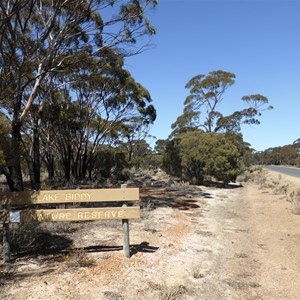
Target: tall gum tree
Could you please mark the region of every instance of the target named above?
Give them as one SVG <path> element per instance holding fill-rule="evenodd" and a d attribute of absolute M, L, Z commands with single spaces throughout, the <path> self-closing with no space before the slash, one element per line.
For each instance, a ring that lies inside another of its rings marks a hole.
<path fill-rule="evenodd" d="M 68 181 L 72 177 L 77 180 L 86 179 L 87 170 L 93 170 L 93 162 L 101 144 L 107 144 L 114 145 L 120 139 L 121 128 L 128 128 L 133 122 L 137 126 L 148 125 L 155 120 L 156 114 L 154 107 L 150 104 L 152 100 L 148 91 L 133 79 L 128 71 L 123 69 L 123 60 L 118 58 L 118 66 L 114 63 L 113 67 L 109 64 L 105 66 L 101 58 L 101 68 L 95 63 L 91 69 L 81 70 L 74 75 L 73 83 L 65 90 L 56 91 L 45 107 L 42 122 L 42 133 L 41 137 L 46 165 L 50 167 L 53 162 L 53 153 L 63 162 L 65 177 Z M 47 140 L 51 139 L 52 147 L 47 147 Z"/>
<path fill-rule="evenodd" d="M 207 75 L 201 74 L 194 77 L 185 85 L 190 92 L 184 103 L 184 109 L 183 114 L 178 117 L 176 121 L 172 126 L 173 131 L 170 136 L 166 146 L 163 161 L 163 166 L 168 173 L 192 181 L 196 180 L 196 183 L 202 183 L 206 175 L 213 176 L 213 178 L 227 183 L 235 179 L 237 175 L 241 170 L 243 166 L 249 164 L 249 154 L 251 151 L 248 144 L 244 143 L 241 132 L 241 124 L 259 124 L 259 117 L 264 110 L 272 109 L 272 106 L 268 106 L 268 98 L 259 94 L 254 94 L 242 97 L 245 108 L 227 115 L 223 115 L 219 105 L 223 102 L 226 91 L 235 83 L 235 74 L 219 70 L 208 73 Z"/>
<path fill-rule="evenodd" d="M 263 110 L 272 109 L 272 106 L 268 106 L 268 100 L 265 96 L 258 94 L 251 95 L 242 97 L 242 101 L 245 103 L 246 107 L 240 111 L 236 111 L 229 115 L 225 116 L 219 110 L 219 105 L 223 102 L 225 91 L 235 83 L 235 74 L 220 70 L 210 72 L 208 75 L 201 74 L 192 78 L 185 86 L 190 92 L 184 103 L 184 110 L 182 115 L 177 118 L 176 122 L 172 124 L 173 135 L 179 132 L 200 129 L 206 132 L 239 132 L 241 124 L 259 124 L 258 118 Z"/>
<path fill-rule="evenodd" d="M 20 161 L 22 136 L 21 132 L 31 109 L 34 103 L 37 110 L 42 110 L 45 103 L 44 98 L 39 96 L 41 92 L 41 86 L 45 81 L 52 82 L 54 77 L 65 72 L 69 74 L 76 71 L 80 62 L 86 57 L 97 57 L 104 49 L 113 48 L 121 55 L 132 55 L 139 51 L 131 47 L 140 36 L 156 33 L 145 14 L 147 9 L 157 4 L 157 0 L 132 0 L 128 1 L 100 0 L 2 0 L 0 4 L 0 110 L 11 122 L 11 153 L 12 157 L 7 164 L 7 172 L 3 169 L 9 176 L 12 183 L 11 190 L 19 191 L 24 189 Z"/>

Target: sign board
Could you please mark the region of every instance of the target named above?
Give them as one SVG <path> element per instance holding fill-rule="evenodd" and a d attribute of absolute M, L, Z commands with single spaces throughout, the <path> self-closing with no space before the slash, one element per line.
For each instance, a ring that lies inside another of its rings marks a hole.
<path fill-rule="evenodd" d="M 67 221 L 85 221 L 98 220 L 121 219 L 123 230 L 123 250 L 126 257 L 130 258 L 129 233 L 129 226 L 128 219 L 140 218 L 140 206 L 131 206 L 129 207 L 125 204 L 121 207 L 83 208 L 57 209 L 29 209 L 25 208 L 16 212 L 16 206 L 35 204 L 48 204 L 86 202 L 118 202 L 139 201 L 139 188 L 128 188 L 124 185 L 121 189 L 96 189 L 74 190 L 55 190 L 32 192 L 28 191 L 20 192 L 8 192 L 0 193 L 0 205 L 4 207 L 0 212 L 0 223 L 3 223 L 3 257 L 5 262 L 10 260 L 9 229 L 9 223 L 17 223 Z"/>
<path fill-rule="evenodd" d="M 139 201 L 139 188 L 123 188 L 121 189 L 96 189 L 74 190 L 55 190 L 41 191 L 8 192 L 0 193 L 0 203 L 3 205 L 20 205 L 39 204 L 64 203 L 87 202 L 95 202 L 126 201 Z"/>
<path fill-rule="evenodd" d="M 112 207 L 108 208 L 96 208 L 62 209 L 57 209 L 35 210 L 27 210 L 21 211 L 21 215 L 20 218 L 22 223 L 37 222 L 49 222 L 72 221 L 85 221 L 98 220 L 121 219 L 129 219 L 140 218 L 140 211 L 139 207 Z"/>

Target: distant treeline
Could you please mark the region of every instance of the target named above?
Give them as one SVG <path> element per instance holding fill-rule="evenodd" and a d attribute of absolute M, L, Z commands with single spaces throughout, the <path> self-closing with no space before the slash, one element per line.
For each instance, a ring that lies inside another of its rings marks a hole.
<path fill-rule="evenodd" d="M 256 164 L 265 165 L 271 164 L 276 165 L 289 165 L 296 166 L 300 167 L 300 139 L 298 139 L 291 144 L 283 146 L 270 148 L 263 151 L 257 152 L 254 155 L 254 161 Z"/>

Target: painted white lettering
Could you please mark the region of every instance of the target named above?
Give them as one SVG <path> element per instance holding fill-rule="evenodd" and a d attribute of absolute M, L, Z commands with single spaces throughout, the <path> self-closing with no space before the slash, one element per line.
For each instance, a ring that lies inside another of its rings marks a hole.
<path fill-rule="evenodd" d="M 78 218 L 80 219 L 84 219 L 84 213 L 82 212 L 78 212 Z"/>
<path fill-rule="evenodd" d="M 45 218 L 49 217 L 50 216 L 51 219 L 54 220 L 58 220 L 59 218 L 59 214 L 57 213 L 51 213 L 53 214 L 49 215 L 46 216 L 45 214 Z"/>
<path fill-rule="evenodd" d="M 66 194 L 65 195 L 65 200 L 68 201 L 75 201 L 73 202 L 80 201 L 87 201 L 91 199 L 91 195 L 86 193 L 68 193 Z"/>
<path fill-rule="evenodd" d="M 50 201 L 48 202 L 52 201 L 52 203 L 55 199 L 54 195 L 47 195 L 48 197 L 47 201 Z"/>

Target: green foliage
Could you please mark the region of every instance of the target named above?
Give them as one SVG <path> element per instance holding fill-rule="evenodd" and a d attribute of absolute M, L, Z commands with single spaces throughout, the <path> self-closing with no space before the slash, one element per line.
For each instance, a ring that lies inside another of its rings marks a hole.
<path fill-rule="evenodd" d="M 201 74 L 194 77 L 186 84 L 186 88 L 191 92 L 184 102 L 185 107 L 182 115 L 178 117 L 176 121 L 172 126 L 173 131 L 169 138 L 173 138 L 168 144 L 164 155 L 163 166 L 168 173 L 182 178 L 198 184 L 203 182 L 207 176 L 212 177 L 217 180 L 226 183 L 234 181 L 244 167 L 252 164 L 252 150 L 249 145 L 244 142 L 240 132 L 242 124 L 259 124 L 258 118 L 263 110 L 272 109 L 271 105 L 267 107 L 268 99 L 264 96 L 257 94 L 242 97 L 242 100 L 248 107 L 225 116 L 219 109 L 226 91 L 230 87 L 235 83 L 235 74 L 221 70 L 217 70 L 205 75 Z"/>
<path fill-rule="evenodd" d="M 110 178 L 113 178 L 117 180 L 126 180 L 129 178 L 124 171 L 129 166 L 124 153 L 116 151 L 112 149 L 102 149 L 97 152 L 93 161 L 94 166 L 93 167 L 93 177 L 101 181 L 104 181 Z"/>
<path fill-rule="evenodd" d="M 206 176 L 211 176 L 217 180 L 226 183 L 231 181 L 235 181 L 237 176 L 241 171 L 243 167 L 243 163 L 242 158 L 243 154 L 242 147 L 231 137 L 226 136 L 222 134 L 210 132 L 206 133 L 199 131 L 189 132 L 180 135 L 175 139 L 170 141 L 167 147 L 164 159 L 164 168 L 169 174 L 177 176 L 183 179 L 196 184 L 202 184 Z"/>
<path fill-rule="evenodd" d="M 160 154 L 164 153 L 165 152 L 168 141 L 166 140 L 165 140 L 160 139 L 156 141 L 154 149 L 155 153 Z"/>
<path fill-rule="evenodd" d="M 99 174 L 101 178 L 105 178 L 106 179 L 111 177 L 112 169 L 115 163 L 114 159 L 114 155 L 112 151 L 108 150 L 101 150 L 103 151 L 99 151 L 96 156 L 96 160 L 94 160 L 95 166 L 95 171 Z"/>
<path fill-rule="evenodd" d="M 163 157 L 162 154 L 151 153 L 147 155 L 143 161 L 143 163 L 142 167 L 150 169 L 154 169 L 161 168 L 162 166 L 162 161 Z"/>
<path fill-rule="evenodd" d="M 163 159 L 162 168 L 169 174 L 173 176 L 180 177 L 182 176 L 182 171 L 180 151 L 180 139 L 173 139 L 168 142 L 166 146 L 166 149 L 163 155 Z"/>
<path fill-rule="evenodd" d="M 228 88 L 234 84 L 235 80 L 235 74 L 219 70 L 211 72 L 207 75 L 200 74 L 194 77 L 186 84 L 186 88 L 190 90 L 190 94 L 186 99 L 184 103 L 185 107 L 182 115 L 178 117 L 176 121 L 172 126 L 173 131 L 172 136 L 177 134 L 195 129 L 201 129 L 207 132 L 231 132 L 236 133 L 240 131 L 241 124 L 259 124 L 258 118 L 261 114 L 261 111 L 274 108 L 271 106 L 265 107 L 268 103 L 268 99 L 264 96 L 257 94 L 242 97 L 242 100 L 248 107 L 239 111 L 236 111 L 229 115 L 225 116 L 219 111 L 219 107 L 223 100 L 224 94 Z"/>

